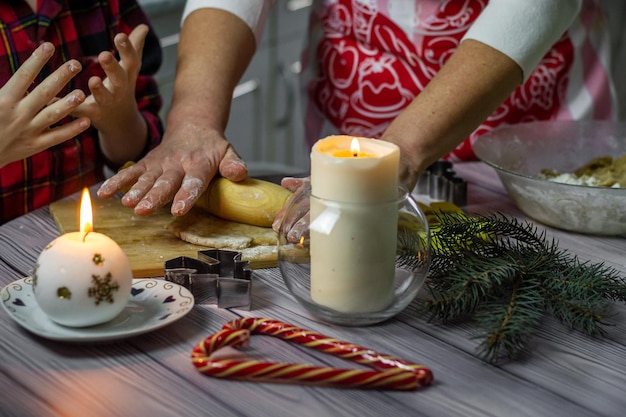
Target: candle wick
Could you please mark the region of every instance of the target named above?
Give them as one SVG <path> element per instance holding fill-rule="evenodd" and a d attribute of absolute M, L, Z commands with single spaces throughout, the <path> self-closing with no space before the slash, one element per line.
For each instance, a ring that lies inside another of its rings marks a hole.
<path fill-rule="evenodd" d="M 357 158 L 358 156 L 358 152 L 354 152 L 353 155 L 354 158 Z"/>
<path fill-rule="evenodd" d="M 88 230 L 84 233 L 82 241 L 85 242 L 87 236 L 91 231 L 92 230 Z"/>

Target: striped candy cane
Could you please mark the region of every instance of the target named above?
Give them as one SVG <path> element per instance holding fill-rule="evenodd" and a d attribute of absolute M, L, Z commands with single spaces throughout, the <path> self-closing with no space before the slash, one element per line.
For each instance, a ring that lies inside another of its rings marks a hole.
<path fill-rule="evenodd" d="M 222 330 L 200 342 L 192 351 L 192 360 L 197 369 L 204 374 L 213 377 L 255 381 L 276 382 L 288 382 L 336 387 L 399 390 L 415 390 L 430 385 L 433 380 L 432 372 L 424 366 L 415 364 L 356 345 L 330 338 L 321 334 L 293 326 L 279 321 L 263 318 L 240 318 L 232 321 L 223 326 Z M 263 362 L 255 360 L 247 360 L 215 359 L 210 356 L 221 347 L 240 347 L 249 344 L 250 333 L 272 336 L 368 366 L 374 370 L 341 369 L 300 364 Z"/>

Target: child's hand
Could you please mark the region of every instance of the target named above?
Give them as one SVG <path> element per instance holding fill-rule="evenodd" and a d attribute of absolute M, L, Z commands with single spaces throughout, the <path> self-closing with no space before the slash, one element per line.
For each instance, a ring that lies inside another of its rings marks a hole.
<path fill-rule="evenodd" d="M 142 63 L 142 56 L 145 39 L 149 29 L 147 25 L 142 24 L 135 28 L 129 36 L 123 33 L 115 35 L 114 42 L 120 56 L 119 63 L 110 51 L 101 52 L 98 57 L 98 61 L 107 76 L 104 80 L 96 76 L 90 78 L 88 83 L 91 93 L 72 115 L 79 116 L 87 116 L 103 137 L 115 137 L 127 130 L 129 126 L 137 121 L 137 117 L 141 117 L 137 106 L 135 94 L 135 87 Z"/>
<path fill-rule="evenodd" d="M 50 127 L 68 115 L 85 100 L 85 94 L 79 90 L 73 91 L 60 100 L 55 97 L 70 80 L 81 71 L 81 66 L 75 59 L 65 63 L 29 93 L 28 89 L 54 52 L 54 46 L 48 42 L 39 46 L 0 90 L 0 167 L 12 162 L 23 159 L 72 138 L 89 127 L 89 119 L 80 118 L 60 126 Z"/>

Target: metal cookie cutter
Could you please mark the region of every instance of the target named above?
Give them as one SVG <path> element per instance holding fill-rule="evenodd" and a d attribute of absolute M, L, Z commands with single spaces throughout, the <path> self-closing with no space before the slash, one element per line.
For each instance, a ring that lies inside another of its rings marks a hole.
<path fill-rule="evenodd" d="M 431 199 L 448 201 L 458 206 L 465 206 L 467 202 L 467 182 L 457 176 L 450 161 L 443 160 L 439 160 L 428 167 L 419 177 L 416 187 L 416 193 L 424 195 L 428 195 Z"/>
<path fill-rule="evenodd" d="M 241 252 L 221 249 L 198 250 L 198 259 L 185 256 L 178 257 L 165 262 L 164 279 L 186 287 L 191 291 L 197 304 L 216 304 L 221 308 L 238 308 L 250 310 L 251 304 L 252 273 L 249 261 L 241 260 Z"/>

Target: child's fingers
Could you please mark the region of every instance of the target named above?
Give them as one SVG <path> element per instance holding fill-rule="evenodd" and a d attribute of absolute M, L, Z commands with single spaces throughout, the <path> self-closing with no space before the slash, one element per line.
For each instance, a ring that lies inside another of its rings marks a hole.
<path fill-rule="evenodd" d="M 120 55 L 120 62 L 123 68 L 124 68 L 131 73 L 138 73 L 141 66 L 141 59 L 146 36 L 148 32 L 148 28 L 147 25 L 140 25 L 132 31 L 130 35 L 128 35 L 121 33 L 115 36 L 115 43 Z"/>
<path fill-rule="evenodd" d="M 15 102 L 22 99 L 35 79 L 42 69 L 46 62 L 50 59 L 54 52 L 54 47 L 51 43 L 47 42 L 39 46 L 33 53 L 20 67 L 1 89 L 2 95 L 6 95 L 10 101 Z"/>
<path fill-rule="evenodd" d="M 134 50 L 140 56 L 142 55 L 143 49 L 147 35 L 149 31 L 149 27 L 145 24 L 141 24 L 133 30 L 129 36 L 129 39 Z"/>
<path fill-rule="evenodd" d="M 102 80 L 98 77 L 91 77 L 88 83 L 91 95 L 96 103 L 100 106 L 105 107 L 111 105 L 114 101 L 114 97 L 113 92 L 108 89 L 104 84 Z"/>
<path fill-rule="evenodd" d="M 53 98 L 48 102 L 47 106 L 49 106 L 62 99 L 58 97 L 55 97 Z"/>
<path fill-rule="evenodd" d="M 39 136 L 35 145 L 41 151 L 50 147 L 61 143 L 76 136 L 86 130 L 90 125 L 90 120 L 87 118 L 80 118 L 71 121 L 71 122 L 55 127 L 51 129 Z"/>
<path fill-rule="evenodd" d="M 104 86 L 112 92 L 116 89 L 123 89 L 127 88 L 128 79 L 126 71 L 110 52 L 103 52 L 98 56 L 98 60 L 104 71 L 107 77 L 104 82 Z"/>
<path fill-rule="evenodd" d="M 36 130 L 42 130 L 55 124 L 60 121 L 68 115 L 82 103 L 85 99 L 85 95 L 83 91 L 79 90 L 74 90 L 62 99 L 57 100 L 36 114 L 33 118 L 31 124 Z"/>
<path fill-rule="evenodd" d="M 54 99 L 61 90 L 68 84 L 70 80 L 80 72 L 82 68 L 80 64 L 77 60 L 70 60 L 62 65 L 46 78 L 27 96 L 23 99 L 23 103 L 28 107 L 35 110 L 37 112 L 46 106 L 50 101 Z"/>

